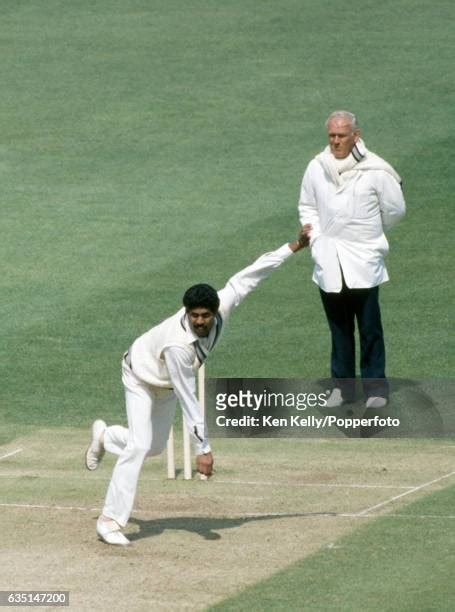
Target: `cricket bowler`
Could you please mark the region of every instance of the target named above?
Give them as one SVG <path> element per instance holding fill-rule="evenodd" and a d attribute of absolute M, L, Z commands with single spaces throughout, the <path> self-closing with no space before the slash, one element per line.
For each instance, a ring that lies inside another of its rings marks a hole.
<path fill-rule="evenodd" d="M 131 543 L 122 532 L 128 521 L 133 508 L 140 471 L 146 457 L 158 455 L 165 449 L 175 415 L 178 400 L 182 408 L 184 423 L 190 434 L 195 450 L 197 471 L 208 477 L 213 473 L 213 458 L 204 420 L 196 394 L 196 381 L 197 371 L 217 344 L 231 313 L 258 284 L 267 277 L 294 253 L 308 245 L 309 224 L 301 230 L 297 239 L 261 256 L 251 265 L 231 277 L 223 289 L 218 292 L 208 284 L 198 284 L 188 288 L 183 297 L 183 308 L 136 339 L 122 358 L 122 380 L 124 387 L 128 428 L 118 425 L 108 426 L 100 418 L 92 424 L 92 439 L 85 456 L 86 468 L 96 470 L 106 450 L 118 456 L 108 488 L 104 507 L 98 520 L 96 530 L 100 539 L 109 544 L 125 546 Z"/>

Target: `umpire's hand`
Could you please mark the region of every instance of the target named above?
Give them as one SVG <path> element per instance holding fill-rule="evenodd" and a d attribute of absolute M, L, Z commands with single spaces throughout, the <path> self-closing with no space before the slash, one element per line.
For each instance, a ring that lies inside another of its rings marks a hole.
<path fill-rule="evenodd" d="M 199 455 L 196 456 L 196 463 L 197 471 L 202 474 L 208 477 L 213 474 L 213 462 L 214 464 L 213 456 L 211 452 Z"/>

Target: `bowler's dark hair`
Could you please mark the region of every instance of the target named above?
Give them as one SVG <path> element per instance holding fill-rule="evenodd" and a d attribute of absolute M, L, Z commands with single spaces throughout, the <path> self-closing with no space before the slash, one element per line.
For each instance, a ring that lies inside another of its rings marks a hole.
<path fill-rule="evenodd" d="M 183 304 L 187 311 L 196 308 L 206 308 L 213 313 L 217 312 L 219 307 L 220 301 L 216 290 L 211 286 L 207 284 L 196 284 L 189 288 L 185 293 L 183 297 Z"/>

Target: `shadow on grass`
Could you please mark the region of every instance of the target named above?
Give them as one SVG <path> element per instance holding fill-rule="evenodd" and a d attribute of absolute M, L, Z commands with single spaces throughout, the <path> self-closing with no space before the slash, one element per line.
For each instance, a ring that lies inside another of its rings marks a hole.
<path fill-rule="evenodd" d="M 139 527 L 138 533 L 128 534 L 128 538 L 132 541 L 158 536 L 168 530 L 175 531 L 185 531 L 196 534 L 207 540 L 218 540 L 222 538 L 219 531 L 239 527 L 249 523 L 260 521 L 267 521 L 286 518 L 325 516 L 337 516 L 337 512 L 310 512 L 306 513 L 294 513 L 274 515 L 261 515 L 233 518 L 187 517 L 175 517 L 164 519 L 145 520 L 134 518 L 130 519 L 130 523 Z"/>

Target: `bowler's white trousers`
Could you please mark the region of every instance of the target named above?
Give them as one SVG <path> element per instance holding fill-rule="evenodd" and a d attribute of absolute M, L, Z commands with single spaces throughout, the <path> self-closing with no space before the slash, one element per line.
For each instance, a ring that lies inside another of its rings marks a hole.
<path fill-rule="evenodd" d="M 113 519 L 121 526 L 126 526 L 132 511 L 140 472 L 146 456 L 159 455 L 165 449 L 175 414 L 177 399 L 173 391 L 152 386 L 140 380 L 123 359 L 122 366 L 122 381 L 124 386 L 128 428 L 117 425 L 107 427 L 104 436 L 104 446 L 107 451 L 118 455 L 106 496 L 103 515 Z"/>

